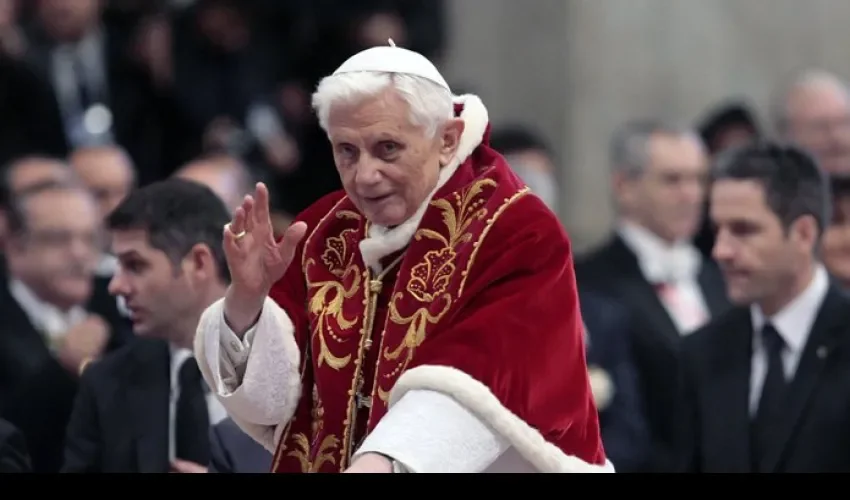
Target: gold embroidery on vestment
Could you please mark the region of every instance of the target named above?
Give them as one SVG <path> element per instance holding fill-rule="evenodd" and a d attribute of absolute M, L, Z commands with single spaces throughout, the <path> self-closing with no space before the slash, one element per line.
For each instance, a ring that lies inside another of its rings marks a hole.
<path fill-rule="evenodd" d="M 530 192 L 530 188 L 526 187 L 520 190 L 510 197 L 504 200 L 503 204 L 494 212 L 492 217 L 486 221 L 485 226 L 480 235 L 477 241 L 473 243 L 474 248 L 467 263 L 466 269 L 463 270 L 461 276 L 462 276 L 458 292 L 458 297 L 462 296 L 467 278 L 477 256 L 479 250 L 483 241 L 488 234 L 492 227 L 501 215 L 515 202 Z"/>
<path fill-rule="evenodd" d="M 318 230 L 326 221 L 330 216 L 336 213 L 339 218 L 340 214 L 335 211 L 348 199 L 345 195 L 321 218 L 319 222 L 309 233 L 306 237 L 302 248 L 301 263 L 302 273 L 306 281 L 307 277 L 307 252 L 303 249 L 307 249 Z M 297 436 L 290 436 L 291 429 L 296 420 L 297 416 L 295 414 L 285 425 L 285 427 L 278 440 L 272 466 L 272 471 L 278 470 L 282 460 L 288 448 L 287 443 L 290 438 L 294 441 L 298 441 Z M 311 338 L 306 338 L 304 346 L 300 346 L 302 353 L 300 379 L 303 383 L 307 368 L 312 362 L 310 343 L 312 342 Z M 298 332 L 293 332 L 296 338 L 297 344 Z M 350 213 L 347 211 L 342 211 L 339 213 Z M 294 413 L 297 413 L 297 405 Z M 302 470 L 304 469 L 303 462 L 302 464 Z"/>
<path fill-rule="evenodd" d="M 309 280 L 309 271 L 311 266 L 317 264 L 313 258 L 307 259 L 305 272 L 309 298 L 309 312 L 316 316 L 312 335 L 319 343 L 317 366 L 320 367 L 325 363 L 334 370 L 339 370 L 347 366 L 351 359 L 351 355 L 336 356 L 328 346 L 327 337 L 331 338 L 338 343 L 342 343 L 346 340 L 336 335 L 334 331 L 336 326 L 337 333 L 347 330 L 356 324 L 356 318 L 350 319 L 345 317 L 343 310 L 344 301 L 354 296 L 359 290 L 361 274 L 355 258 L 356 254 L 354 249 L 350 248 L 348 238 L 356 235 L 358 229 L 350 228 L 342 231 L 339 236 L 331 236 L 326 241 L 326 248 L 320 257 L 323 263 L 336 280 L 313 282 Z M 336 217 L 360 221 L 360 217 L 357 213 L 349 211 L 341 211 L 336 213 Z M 346 288 L 345 283 L 350 280 L 350 285 Z"/>
<path fill-rule="evenodd" d="M 352 382 L 352 386 L 348 393 L 349 397 L 347 417 L 344 424 L 343 448 L 344 452 L 340 468 L 342 472 L 347 466 L 354 452 L 354 446 L 352 442 L 352 434 L 356 431 L 357 413 L 362 406 L 362 401 L 367 401 L 371 416 L 371 401 L 368 396 L 362 393 L 365 383 L 362 364 L 365 359 L 365 352 L 371 345 L 371 338 L 374 328 L 374 322 L 379 296 L 382 290 L 384 277 L 403 260 L 404 252 L 389 265 L 382 270 L 375 278 L 371 280 L 371 271 L 367 265 L 364 275 L 364 281 L 368 281 L 369 285 L 366 289 L 364 304 L 366 313 L 360 333 L 361 339 L 358 355 L 355 361 L 355 374 Z M 375 368 L 376 374 L 379 367 L 376 364 Z M 368 235 L 368 224 L 366 230 Z"/>
<path fill-rule="evenodd" d="M 398 301 L 406 297 L 404 293 L 396 291 L 389 304 L 389 317 L 394 324 L 408 327 L 405 335 L 398 346 L 382 348 L 383 359 L 395 363 L 394 368 L 384 374 L 384 378 L 394 380 L 411 362 L 416 349 L 424 342 L 428 327 L 439 322 L 450 309 L 454 299 L 449 288 L 453 274 L 456 270 L 455 260 L 457 256 L 456 250 L 459 245 L 469 242 L 473 236 L 468 230 L 471 224 L 486 217 L 485 199 L 479 196 L 486 186 L 496 187 L 497 183 L 491 179 L 481 179 L 459 193 L 454 193 L 454 203 L 448 199 L 432 200 L 430 205 L 440 210 L 448 237 L 435 230 L 424 228 L 418 230 L 414 237 L 417 241 L 427 238 L 439 241 L 444 247 L 428 251 L 423 260 L 411 268 L 411 276 L 405 288 L 408 295 L 423 305 L 407 317 L 399 311 Z M 388 402 L 389 390 L 379 385 L 378 394 L 382 401 Z"/>

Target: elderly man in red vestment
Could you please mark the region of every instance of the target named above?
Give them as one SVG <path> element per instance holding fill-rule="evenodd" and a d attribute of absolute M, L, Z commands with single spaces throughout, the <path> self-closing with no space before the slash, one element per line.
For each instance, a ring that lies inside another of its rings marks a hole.
<path fill-rule="evenodd" d="M 319 120 L 328 135 L 344 190 L 324 197 L 302 213 L 279 241 L 274 238 L 269 218 L 268 192 L 262 184 L 237 208 L 223 235 L 232 282 L 224 298 L 203 313 L 194 348 L 204 376 L 232 417 L 250 435 L 274 453 L 273 472 L 614 472 L 604 453 L 587 370 L 570 243 L 554 214 L 515 177 L 502 157 L 488 146 L 488 113 L 477 96 L 454 96 L 434 65 L 418 53 L 391 45 L 358 52 L 320 83 L 313 99 Z"/>

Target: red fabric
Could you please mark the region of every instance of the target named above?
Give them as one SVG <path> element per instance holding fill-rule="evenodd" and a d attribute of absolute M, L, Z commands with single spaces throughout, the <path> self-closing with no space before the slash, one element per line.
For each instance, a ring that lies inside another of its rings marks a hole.
<path fill-rule="evenodd" d="M 425 365 L 443 365 L 459 369 L 488 386 L 500 402 L 564 452 L 594 464 L 604 464 L 605 458 L 601 440 L 597 413 L 589 384 L 570 246 L 559 225 L 535 198 L 527 197 L 505 213 L 487 237 L 492 243 L 483 246 L 464 292 L 469 299 L 446 323 L 448 328 L 435 330 L 418 351 L 408 369 Z"/>
<path fill-rule="evenodd" d="M 597 409 L 594 404 L 586 365 L 584 337 L 578 301 L 570 242 L 556 216 L 536 196 L 528 194 L 518 199 L 495 220 L 479 248 L 459 301 L 455 303 L 452 314 L 444 318 L 417 350 L 409 369 L 419 366 L 440 365 L 459 369 L 489 387 L 503 405 L 529 424 L 564 452 L 593 464 L 605 464 L 605 457 L 600 434 Z M 493 215 L 497 206 L 523 186 L 501 157 L 488 147 L 479 147 L 471 164 L 489 167 L 461 170 L 451 184 L 462 183 L 468 186 L 481 178 L 493 179 L 499 185 L 488 196 L 488 217 Z M 459 190 L 456 185 L 443 190 L 447 193 Z M 431 211 L 431 217 L 441 215 Z"/>
<path fill-rule="evenodd" d="M 296 413 L 277 450 L 273 470 L 279 472 L 340 472 L 347 466 L 347 451 L 355 448 L 360 434 L 350 424 L 353 382 L 362 366 L 365 379 L 364 394 L 372 394 L 372 407 L 356 412 L 358 430 L 368 418 L 367 432 L 377 426 L 386 411 L 386 396 L 403 371 L 423 364 L 456 367 L 486 385 L 506 408 L 520 417 L 565 453 L 594 464 L 604 464 L 605 458 L 585 360 L 585 349 L 569 240 L 555 216 L 535 196 L 521 193 L 524 186 L 498 153 L 483 144 L 459 167 L 453 178 L 437 192 L 397 270 L 388 276 L 379 299 L 370 349 L 363 349 L 362 332 L 369 279 L 373 277 L 362 261 L 357 243 L 365 237 L 367 222 L 342 192 L 325 197 L 298 217 L 308 224 L 308 233 L 291 268 L 269 295 L 294 319 L 296 340 L 302 351 L 303 392 Z M 325 314 L 333 308 L 340 313 L 335 316 Z M 323 353 L 331 353 L 336 361 L 330 361 Z M 323 282 L 333 285 L 322 290 Z"/>

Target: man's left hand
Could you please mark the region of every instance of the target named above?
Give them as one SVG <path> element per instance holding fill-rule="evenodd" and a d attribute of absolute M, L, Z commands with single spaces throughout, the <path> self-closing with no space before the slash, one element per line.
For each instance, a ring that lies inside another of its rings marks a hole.
<path fill-rule="evenodd" d="M 176 459 L 171 463 L 172 468 L 171 473 L 207 473 L 208 471 L 207 467 L 201 465 L 190 461 Z"/>
<path fill-rule="evenodd" d="M 391 461 L 387 458 L 381 455 L 372 453 L 366 453 L 355 460 L 353 464 L 344 473 L 393 473 L 393 466 Z"/>

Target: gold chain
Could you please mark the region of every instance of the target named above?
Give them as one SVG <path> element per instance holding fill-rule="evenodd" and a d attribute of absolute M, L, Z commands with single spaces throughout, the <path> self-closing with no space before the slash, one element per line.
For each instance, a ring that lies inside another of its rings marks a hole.
<path fill-rule="evenodd" d="M 365 361 L 365 354 L 371 347 L 373 342 L 372 337 L 378 298 L 383 288 L 383 280 L 389 272 L 403 260 L 404 252 L 385 268 L 373 279 L 369 280 L 369 288 L 370 294 L 367 306 L 367 310 L 364 327 L 364 333 L 366 337 L 364 343 L 364 351 L 361 356 L 362 361 Z M 350 420 L 351 432 L 353 436 L 357 429 L 357 420 L 358 410 L 363 407 L 367 407 L 371 408 L 371 396 L 367 397 L 363 396 L 362 391 L 365 384 L 365 380 L 363 376 L 363 362 L 361 362 L 357 369 L 356 376 L 356 391 L 354 395 L 355 403 Z M 350 463 L 354 450 L 359 448 L 365 438 L 365 434 L 356 445 L 351 447 L 348 451 L 348 463 Z"/>

